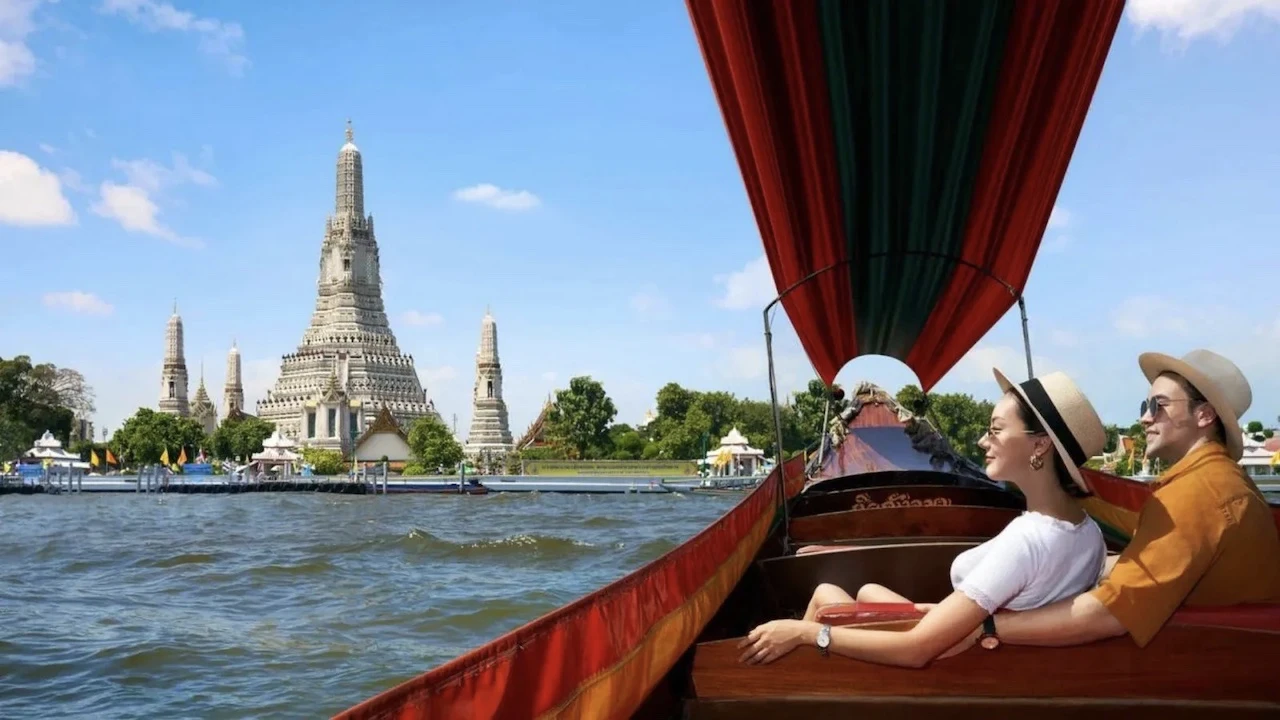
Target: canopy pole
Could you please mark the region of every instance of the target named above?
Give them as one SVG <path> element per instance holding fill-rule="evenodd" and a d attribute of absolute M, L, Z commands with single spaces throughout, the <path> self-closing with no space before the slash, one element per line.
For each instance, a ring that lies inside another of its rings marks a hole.
<path fill-rule="evenodd" d="M 770 317 L 770 311 L 780 297 L 769 304 L 763 312 L 764 329 L 772 410 L 775 433 L 775 459 L 780 478 L 779 496 L 781 505 L 783 524 L 783 552 L 786 553 L 789 546 L 789 512 L 786 494 L 785 456 L 784 452 L 783 437 L 776 379 L 774 358 L 772 350 L 772 337 Z"/>
<path fill-rule="evenodd" d="M 1023 337 L 1028 379 L 1034 378 L 1031 348 L 1029 336 L 1029 328 L 1025 300 L 1022 294 L 1018 292 L 1017 297 L 1017 301 L 1020 311 Z"/>
<path fill-rule="evenodd" d="M 817 468 L 821 469 L 825 456 L 825 452 L 827 445 L 827 438 L 828 426 L 830 422 L 831 398 L 831 387 L 828 386 L 826 396 L 823 420 L 820 430 Z"/>

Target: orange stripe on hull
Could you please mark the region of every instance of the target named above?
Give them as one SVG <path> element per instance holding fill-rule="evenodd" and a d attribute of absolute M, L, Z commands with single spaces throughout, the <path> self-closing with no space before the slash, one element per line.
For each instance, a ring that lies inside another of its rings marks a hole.
<path fill-rule="evenodd" d="M 658 683 L 696 638 L 736 585 L 767 536 L 773 519 L 773 512 L 762 516 L 730 557 L 708 581 L 680 607 L 657 622 L 643 641 L 627 657 L 597 678 L 587 681 L 577 694 L 559 708 L 539 717 L 544 718 L 601 718 L 618 716 L 622 709 L 638 707 L 653 687 Z"/>

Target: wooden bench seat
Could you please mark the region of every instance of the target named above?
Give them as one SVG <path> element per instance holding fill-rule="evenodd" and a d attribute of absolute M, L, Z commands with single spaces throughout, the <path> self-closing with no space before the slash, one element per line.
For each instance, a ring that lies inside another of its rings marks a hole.
<path fill-rule="evenodd" d="M 1057 699 L 1069 703 L 1085 703 L 1092 699 L 1128 701 L 1155 699 L 1172 702 L 1207 701 L 1231 703 L 1231 707 L 1280 713 L 1280 686 L 1274 680 L 1274 658 L 1280 657 L 1280 634 L 1218 627 L 1201 627 L 1170 623 L 1143 649 L 1125 636 L 1073 647 L 1045 648 L 1005 645 L 993 652 L 975 648 L 953 657 L 935 661 L 923 669 L 907 669 L 859 661 L 835 655 L 824 658 L 816 648 L 801 647 L 769 665 L 756 666 L 739 663 L 741 637 L 699 644 L 695 652 L 693 672 L 694 691 L 699 700 L 736 700 L 875 697 L 931 697 L 942 703 L 947 698 L 988 698 Z M 1202 707 L 1204 717 L 1220 717 L 1223 708 Z"/>

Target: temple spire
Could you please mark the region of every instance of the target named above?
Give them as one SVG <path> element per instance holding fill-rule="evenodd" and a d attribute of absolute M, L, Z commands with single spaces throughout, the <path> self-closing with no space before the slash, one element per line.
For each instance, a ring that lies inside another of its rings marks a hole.
<path fill-rule="evenodd" d="M 335 206 L 335 214 L 340 217 L 353 215 L 358 218 L 364 218 L 362 158 L 358 149 L 353 142 L 353 130 L 349 119 L 345 132 L 346 143 L 341 148 L 337 162 L 337 176 Z"/>

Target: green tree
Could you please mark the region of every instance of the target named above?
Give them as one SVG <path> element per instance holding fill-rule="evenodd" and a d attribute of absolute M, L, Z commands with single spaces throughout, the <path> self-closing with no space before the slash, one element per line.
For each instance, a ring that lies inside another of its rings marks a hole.
<path fill-rule="evenodd" d="M 708 437 L 708 449 L 712 449 L 718 441 L 719 436 L 712 436 L 712 420 L 709 414 L 700 406 L 696 404 L 687 412 L 683 421 L 670 427 L 659 443 L 660 449 L 660 457 L 672 459 L 700 459 L 703 445 L 702 439 L 704 435 Z"/>
<path fill-rule="evenodd" d="M 1262 433 L 1265 429 L 1263 425 L 1260 421 L 1255 420 L 1247 422 L 1246 432 L 1251 435 L 1257 435 Z"/>
<path fill-rule="evenodd" d="M 324 476 L 341 475 L 345 474 L 347 467 L 341 451 L 309 447 L 304 447 L 300 452 L 304 462 L 312 466 L 312 472 L 316 475 Z"/>
<path fill-rule="evenodd" d="M 428 415 L 417 419 L 411 427 L 408 436 L 408 443 L 417 461 L 430 470 L 440 467 L 452 470 L 463 458 L 463 451 L 461 446 L 453 437 L 445 423 L 434 415 Z"/>
<path fill-rule="evenodd" d="M 618 413 L 614 404 L 607 395 L 602 385 L 588 376 L 579 376 L 571 379 L 568 389 L 557 391 L 555 401 L 547 416 L 548 431 L 555 441 L 573 450 L 578 459 L 589 457 L 589 449 L 593 447 L 600 448 L 608 447 L 608 428 Z"/>
<path fill-rule="evenodd" d="M 733 423 L 752 445 L 759 448 L 765 452 L 767 456 L 773 457 L 777 443 L 771 403 L 746 399 L 741 399 L 738 404 Z"/>
<path fill-rule="evenodd" d="M 20 355 L 8 360 L 0 359 L 0 457 L 8 458 L 15 457 L 26 451 L 47 430 L 64 443 L 68 442 L 74 418 L 73 410 L 65 405 L 57 389 L 57 368 L 50 364 L 32 365 L 29 357 Z"/>
<path fill-rule="evenodd" d="M 615 424 L 609 430 L 610 444 L 613 450 L 610 458 L 620 460 L 631 460 L 640 459 L 647 443 L 640 433 L 627 424 Z"/>
<path fill-rule="evenodd" d="M 909 384 L 900 389 L 895 398 L 899 405 L 918 417 L 926 417 L 930 399 L 919 387 L 913 384 Z"/>
<path fill-rule="evenodd" d="M 792 406 L 800 447 L 794 449 L 806 448 L 816 445 L 825 429 L 823 423 L 826 416 L 834 417 L 848 407 L 848 399 L 844 398 L 838 401 L 831 397 L 824 383 L 818 379 L 811 379 L 805 391 L 793 394 Z M 827 405 L 829 397 L 831 401 L 829 411 Z"/>
<path fill-rule="evenodd" d="M 210 438 L 210 452 L 219 459 L 229 460 L 238 458 L 246 461 L 253 455 L 262 451 L 265 441 L 275 430 L 275 425 L 258 417 L 239 414 L 234 414 L 222 422 Z"/>
<path fill-rule="evenodd" d="M 956 452 L 976 463 L 982 464 L 985 456 L 985 451 L 978 446 L 978 442 L 987 431 L 994 406 L 990 401 L 976 401 L 971 395 L 958 393 L 930 393 L 930 407 L 929 418 L 936 422 L 939 432 L 949 441 Z"/>
<path fill-rule="evenodd" d="M 184 448 L 189 459 L 194 457 L 199 448 L 208 443 L 201 425 L 193 419 L 157 412 L 149 408 L 140 408 L 113 435 L 109 445 L 115 455 L 123 461 L 135 464 L 158 463 L 165 451 L 169 452 L 169 461 L 175 464 Z"/>
<path fill-rule="evenodd" d="M 665 385 L 657 391 L 656 400 L 657 410 L 659 418 L 665 418 L 678 422 L 682 422 L 689 409 L 693 405 L 695 393 L 682 387 L 676 383 L 672 382 Z"/>

